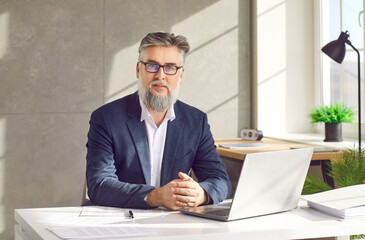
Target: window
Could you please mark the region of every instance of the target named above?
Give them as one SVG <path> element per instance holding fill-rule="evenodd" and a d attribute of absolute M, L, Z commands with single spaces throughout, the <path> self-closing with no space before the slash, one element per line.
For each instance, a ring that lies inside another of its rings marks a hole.
<path fill-rule="evenodd" d="M 320 51 L 323 46 L 329 42 L 337 39 L 342 31 L 348 31 L 352 45 L 356 47 L 360 53 L 361 65 L 362 105 L 362 119 L 364 119 L 363 115 L 364 111 L 364 79 L 364 41 L 363 0 L 321 0 L 319 3 L 319 42 L 318 55 L 320 60 L 319 79 L 320 83 L 319 100 L 321 104 L 328 104 L 337 102 L 341 102 L 349 106 L 353 106 L 356 111 L 358 107 L 357 62 L 357 54 L 350 46 L 346 45 L 346 54 L 342 64 L 338 64 Z"/>

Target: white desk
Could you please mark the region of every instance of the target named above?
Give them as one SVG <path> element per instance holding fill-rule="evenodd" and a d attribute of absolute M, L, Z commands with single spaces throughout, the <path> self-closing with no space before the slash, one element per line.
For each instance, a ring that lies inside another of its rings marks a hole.
<path fill-rule="evenodd" d="M 307 207 L 301 202 L 302 206 L 290 212 L 281 213 L 230 222 L 223 222 L 211 220 L 184 215 L 178 212 L 173 212 L 161 217 L 153 217 L 146 219 L 135 219 L 135 222 L 143 225 L 156 234 L 152 236 L 135 238 L 133 239 L 175 239 L 192 240 L 196 239 L 200 240 L 205 239 L 215 240 L 230 239 L 268 239 L 272 240 L 279 239 L 292 239 L 313 238 L 337 236 L 345 236 L 365 233 L 365 219 L 361 220 L 339 221 L 329 216 Z M 59 208 L 19 209 L 15 209 L 15 234 L 18 239 L 45 239 L 50 240 L 59 239 L 45 228 L 58 225 L 38 221 L 54 214 L 61 213 L 73 216 L 78 216 L 82 207 L 61 207 Z"/>

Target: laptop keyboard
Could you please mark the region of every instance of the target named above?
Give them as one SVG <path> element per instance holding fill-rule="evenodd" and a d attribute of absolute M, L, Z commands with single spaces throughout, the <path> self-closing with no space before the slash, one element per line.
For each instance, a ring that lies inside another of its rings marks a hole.
<path fill-rule="evenodd" d="M 228 208 L 225 208 L 221 209 L 217 209 L 205 211 L 208 213 L 213 215 L 222 216 L 228 216 L 230 209 Z"/>

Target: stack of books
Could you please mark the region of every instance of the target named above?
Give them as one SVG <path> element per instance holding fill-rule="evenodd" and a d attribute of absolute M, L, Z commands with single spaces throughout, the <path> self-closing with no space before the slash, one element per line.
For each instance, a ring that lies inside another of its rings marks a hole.
<path fill-rule="evenodd" d="M 306 195 L 302 196 L 302 199 L 306 200 L 309 206 L 320 211 L 331 215 L 341 219 L 365 218 L 365 184 L 361 184 L 352 186 L 340 188 L 319 193 L 310 195 Z"/>

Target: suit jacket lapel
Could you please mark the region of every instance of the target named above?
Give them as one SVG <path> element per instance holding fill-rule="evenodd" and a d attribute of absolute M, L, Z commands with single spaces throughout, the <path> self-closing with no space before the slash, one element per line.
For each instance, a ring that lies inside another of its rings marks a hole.
<path fill-rule="evenodd" d="M 148 143 L 145 125 L 144 122 L 140 121 L 141 110 L 139 102 L 139 96 L 135 93 L 131 98 L 129 106 L 128 113 L 131 118 L 127 121 L 127 125 L 130 133 L 132 137 L 140 163 L 145 180 L 146 184 L 149 185 L 151 184 L 151 179 L 150 160 Z"/>
<path fill-rule="evenodd" d="M 166 184 L 170 181 L 171 170 L 176 160 L 175 157 L 177 150 L 180 145 L 181 136 L 183 131 L 184 126 L 184 122 L 179 119 L 178 114 L 175 109 L 176 116 L 175 120 L 169 122 L 168 125 L 165 144 L 164 150 L 164 154 L 162 163 L 161 172 L 161 186 L 165 185 Z M 177 179 L 177 176 L 173 177 Z"/>

